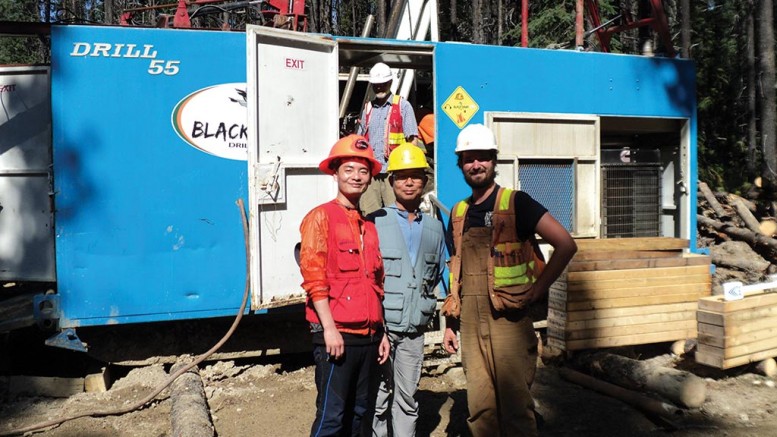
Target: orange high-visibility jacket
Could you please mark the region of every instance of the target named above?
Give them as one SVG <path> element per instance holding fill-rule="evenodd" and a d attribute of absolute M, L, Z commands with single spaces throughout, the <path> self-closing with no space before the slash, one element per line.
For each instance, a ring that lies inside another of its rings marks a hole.
<path fill-rule="evenodd" d="M 328 298 L 331 312 L 339 332 L 361 335 L 370 335 L 383 329 L 382 301 L 383 297 L 383 264 L 379 249 L 377 232 L 373 223 L 365 221 L 358 210 L 348 209 L 334 200 L 314 208 L 303 220 L 300 230 L 302 236 L 300 258 L 300 266 L 303 279 L 302 286 L 307 293 L 306 306 L 306 319 L 312 323 L 320 323 L 312 302 Z"/>

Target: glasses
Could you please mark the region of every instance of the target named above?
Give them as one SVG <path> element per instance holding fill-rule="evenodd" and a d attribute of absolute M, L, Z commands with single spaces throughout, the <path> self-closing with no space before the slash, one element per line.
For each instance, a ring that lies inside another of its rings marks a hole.
<path fill-rule="evenodd" d="M 392 175 L 393 179 L 397 182 L 405 182 L 409 180 L 413 182 L 422 182 L 425 176 L 424 174 L 396 174 L 396 173 Z"/>

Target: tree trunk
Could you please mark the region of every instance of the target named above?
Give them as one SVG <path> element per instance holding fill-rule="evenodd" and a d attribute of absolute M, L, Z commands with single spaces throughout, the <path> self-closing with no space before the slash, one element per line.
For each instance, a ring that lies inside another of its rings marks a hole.
<path fill-rule="evenodd" d="M 590 357 L 590 362 L 585 363 L 594 375 L 625 388 L 656 393 L 679 405 L 690 408 L 696 408 L 702 405 L 706 397 L 706 385 L 705 381 L 692 373 L 663 366 L 660 360 L 634 360 L 623 356 L 606 353 L 600 353 Z"/>
<path fill-rule="evenodd" d="M 710 253 L 713 264 L 720 266 L 730 267 L 751 272 L 764 272 L 770 267 L 770 262 L 766 260 L 754 251 L 748 243 L 741 241 L 727 241 L 720 244 L 715 245 L 710 248 Z"/>
<path fill-rule="evenodd" d="M 760 77 L 762 95 L 760 107 L 761 119 L 761 139 L 764 161 L 762 172 L 765 181 L 770 185 L 769 189 L 773 191 L 777 184 L 777 142 L 775 126 L 777 115 L 775 92 L 775 63 L 773 5 L 773 0 L 760 0 L 759 17 L 758 22 Z"/>
<path fill-rule="evenodd" d="M 172 433 L 173 437 L 212 437 L 214 433 L 214 428 L 212 424 L 201 377 L 196 366 L 176 379 L 171 386 L 171 398 L 172 404 L 170 413 Z M 171 368 L 171 375 L 186 366 L 186 362 L 179 362 Z"/>
<path fill-rule="evenodd" d="M 483 37 L 483 43 L 491 45 L 496 43 L 496 36 L 494 33 L 495 29 L 494 28 L 494 9 L 492 6 L 492 2 L 495 0 L 481 0 L 482 8 Z"/>
<path fill-rule="evenodd" d="M 386 24 L 387 18 L 386 13 L 387 9 L 386 0 L 376 0 L 376 14 L 377 34 L 381 37 L 386 37 Z"/>
<path fill-rule="evenodd" d="M 702 182 L 699 182 L 698 187 L 704 197 L 719 219 L 727 219 L 728 215 L 717 200 L 717 199 L 706 183 Z"/>
<path fill-rule="evenodd" d="M 476 44 L 483 44 L 484 42 L 483 21 L 482 0 L 472 0 L 472 18 L 473 22 L 472 37 L 472 42 Z"/>
<path fill-rule="evenodd" d="M 641 410 L 671 421 L 675 419 L 682 414 L 682 410 L 670 404 L 651 398 L 640 393 L 625 389 L 616 385 L 609 383 L 571 369 L 562 367 L 558 371 L 561 377 L 571 382 L 615 398 L 620 400 Z"/>
<path fill-rule="evenodd" d="M 497 36 L 496 45 L 503 45 L 503 33 L 504 13 L 502 0 L 497 0 Z"/>
<path fill-rule="evenodd" d="M 690 58 L 691 34 L 690 5 L 690 0 L 680 0 L 681 16 L 681 45 L 682 57 L 688 59 Z"/>
<path fill-rule="evenodd" d="M 760 233 L 760 224 L 759 222 L 752 213 L 746 204 L 744 199 L 732 193 L 728 195 L 729 204 L 733 205 L 738 214 L 748 229 L 756 233 Z"/>
<path fill-rule="evenodd" d="M 311 32 L 315 33 L 319 33 L 321 32 L 320 28 L 318 10 L 319 10 L 320 2 L 319 0 L 310 0 L 310 6 L 308 11 L 309 17 L 309 27 Z"/>
<path fill-rule="evenodd" d="M 457 0 L 450 0 L 450 12 L 451 32 L 451 36 L 453 41 L 458 41 L 458 27 L 457 4 Z"/>
<path fill-rule="evenodd" d="M 114 0 L 104 0 L 103 5 L 104 3 L 104 13 L 103 22 L 106 24 L 113 24 L 113 12 Z"/>
<path fill-rule="evenodd" d="M 749 0 L 747 10 L 747 40 L 746 45 L 747 67 L 747 75 L 748 123 L 747 127 L 748 149 L 748 158 L 747 167 L 750 175 L 755 175 L 757 170 L 756 164 L 757 160 L 757 108 L 756 79 L 755 38 L 754 2 Z"/>
<path fill-rule="evenodd" d="M 738 240 L 748 242 L 752 247 L 765 246 L 777 251 L 777 239 L 771 238 L 758 233 L 754 233 L 748 230 L 740 228 L 734 225 L 724 223 L 711 219 L 697 213 L 697 220 L 700 225 L 706 226 L 728 235 Z"/>
<path fill-rule="evenodd" d="M 351 5 L 351 12 L 352 30 L 351 35 L 356 36 L 359 34 L 358 27 L 357 15 L 356 10 L 356 2 L 352 0 Z"/>

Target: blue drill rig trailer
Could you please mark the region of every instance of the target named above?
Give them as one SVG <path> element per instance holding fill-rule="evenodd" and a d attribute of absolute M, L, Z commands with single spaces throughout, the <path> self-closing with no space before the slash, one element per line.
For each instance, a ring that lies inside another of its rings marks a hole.
<path fill-rule="evenodd" d="M 302 281 L 295 258 L 299 223 L 309 209 L 334 197 L 335 184 L 316 168 L 340 134 L 343 108 L 359 111 L 363 98 L 350 106 L 341 98 L 354 83 L 366 89 L 364 72 L 378 60 L 389 64 L 396 73 L 394 90 L 435 114 L 435 207 L 444 212 L 468 193 L 453 152 L 457 133 L 469 123 L 483 123 L 495 130 L 500 147 L 498 183 L 524 190 L 540 201 L 578 239 L 660 236 L 688 239 L 695 248 L 695 210 L 697 185 L 695 71 L 690 60 L 572 51 L 314 35 L 250 26 L 245 33 L 85 26 L 53 26 L 51 66 L 3 67 L 0 86 L 6 109 L 0 128 L 5 133 L 0 150 L 0 268 L 0 311 L 6 315 L 0 328 L 5 331 L 36 323 L 53 331 L 49 344 L 79 350 L 100 348 L 99 340 L 83 342 L 84 334 L 107 329 L 133 336 L 145 329 L 152 333 L 164 323 L 224 319 L 237 313 L 250 267 L 250 319 L 304 322 Z M 250 333 L 267 341 L 261 352 L 283 350 L 284 330 Z M 630 187 L 618 194 L 606 189 L 612 169 L 629 173 Z M 249 220 L 248 254 L 236 199 L 244 199 Z"/>

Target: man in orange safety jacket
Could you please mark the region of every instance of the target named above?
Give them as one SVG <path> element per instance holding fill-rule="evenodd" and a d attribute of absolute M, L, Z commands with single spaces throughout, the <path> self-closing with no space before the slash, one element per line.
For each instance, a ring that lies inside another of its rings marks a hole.
<path fill-rule="evenodd" d="M 318 169 L 333 176 L 339 189 L 336 198 L 311 210 L 303 220 L 301 226 L 300 268 L 303 278 L 302 286 L 307 293 L 306 318 L 311 324 L 314 357 L 316 365 L 315 380 L 317 388 L 316 417 L 311 429 L 311 436 L 359 435 L 363 427 L 369 428 L 370 421 L 362 418 L 371 418 L 376 395 L 378 365 L 384 363 L 388 356 L 389 344 L 384 327 L 382 300 L 384 275 L 377 234 L 374 224 L 366 221 L 357 207 L 359 199 L 374 175 L 381 171 L 381 163 L 375 159 L 371 147 L 363 136 L 351 135 L 337 141 L 326 158 L 320 164 Z"/>

